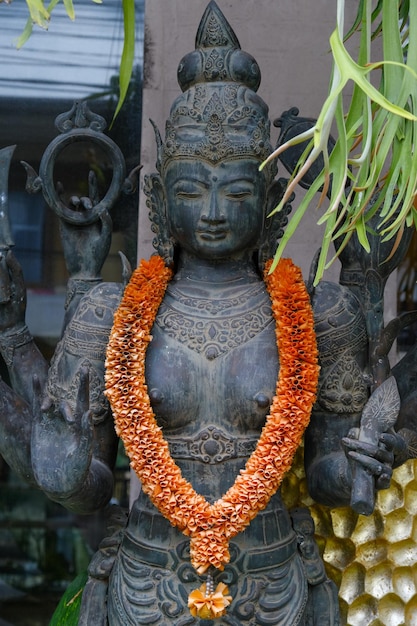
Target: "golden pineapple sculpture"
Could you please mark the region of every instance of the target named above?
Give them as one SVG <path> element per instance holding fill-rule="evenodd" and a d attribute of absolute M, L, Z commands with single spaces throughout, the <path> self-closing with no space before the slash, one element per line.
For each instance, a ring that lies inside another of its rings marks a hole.
<path fill-rule="evenodd" d="M 417 626 L 417 460 L 409 460 L 394 471 L 389 489 L 378 492 L 375 509 L 370 516 L 358 515 L 350 507 L 330 508 L 315 503 L 308 494 L 303 466 L 303 452 L 300 448 L 291 470 L 286 477 L 282 488 L 284 499 L 288 507 L 308 506 L 316 524 L 316 537 L 320 547 L 328 574 L 338 585 L 342 626 Z"/>

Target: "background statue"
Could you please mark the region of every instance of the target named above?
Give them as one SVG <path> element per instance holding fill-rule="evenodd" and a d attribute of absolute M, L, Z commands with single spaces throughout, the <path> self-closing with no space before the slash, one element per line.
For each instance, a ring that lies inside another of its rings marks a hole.
<path fill-rule="evenodd" d="M 314 526 L 307 510 L 288 512 L 276 487 L 276 468 L 294 454 L 315 396 L 316 348 L 309 338 L 309 306 L 302 280 L 291 262 L 278 267 L 277 290 L 263 274 L 285 222 L 285 214 L 265 218 L 282 195 L 285 181 L 275 179 L 275 166 L 259 171 L 259 165 L 271 151 L 267 106 L 256 93 L 261 77 L 256 60 L 241 50 L 237 38 L 214 2 L 210 2 L 199 26 L 195 50 L 179 62 L 178 77 L 182 92 L 171 108 L 164 141 L 157 130 L 157 171 L 144 182 L 159 256 L 134 273 L 118 310 L 107 353 L 107 399 L 104 393 L 105 354 L 115 311 L 122 295 L 122 285 L 101 283 L 100 270 L 108 250 L 111 228 L 106 210 L 92 223 L 70 225 L 62 218 L 63 245 L 70 276 L 64 332 L 51 364 L 45 363 L 24 323 L 25 290 L 17 261 L 9 250 L 2 267 L 5 281 L 10 280 L 10 297 L 0 305 L 0 349 L 9 369 L 12 388 L 1 382 L 1 453 L 20 475 L 72 511 L 86 513 L 105 507 L 110 498 L 117 441 L 109 399 L 115 415 L 118 431 L 145 486 L 132 508 L 125 529 L 115 528 L 91 563 L 78 624 L 169 624 L 286 625 L 339 624 L 336 588 L 327 577 L 314 540 Z M 380 271 L 380 253 L 373 264 L 350 249 L 346 252 L 342 285 L 322 284 L 312 294 L 321 367 L 317 399 L 305 439 L 306 476 L 313 498 L 327 505 L 361 507 L 389 485 L 393 467 L 411 456 L 406 426 L 395 430 L 401 399 L 407 400 L 409 386 L 398 390 L 386 354 L 395 332 L 385 333 L 379 312 L 385 280 L 402 253 Z M 281 406 L 277 383 L 288 363 L 298 365 L 287 391 L 291 396 L 291 416 L 280 440 L 274 427 L 270 442 L 259 437 L 264 424 Z M 265 467 L 249 480 L 258 485 L 242 502 L 240 491 L 228 509 L 212 507 L 234 484 L 247 486 L 244 467 L 248 458 L 265 458 L 267 448 L 271 456 L 270 482 Z M 297 345 L 297 359 L 290 358 L 275 336 L 280 326 Z M 237 535 L 229 529 L 241 519 L 253 521 Z M 368 289 L 346 278 L 361 275 Z M 292 305 L 279 305 L 289 293 L 295 294 Z M 364 303 L 357 296 L 363 293 L 370 299 Z M 299 311 L 293 302 L 305 302 Z"/>

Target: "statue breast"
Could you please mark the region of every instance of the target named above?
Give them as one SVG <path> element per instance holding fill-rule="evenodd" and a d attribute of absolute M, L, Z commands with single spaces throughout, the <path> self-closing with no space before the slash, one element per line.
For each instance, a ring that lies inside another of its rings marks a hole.
<path fill-rule="evenodd" d="M 212 441 L 216 428 L 237 435 L 250 432 L 258 434 L 263 425 L 275 392 L 278 369 L 278 359 L 275 335 L 275 325 L 272 317 L 270 301 L 262 285 L 261 289 L 257 288 L 251 293 L 246 292 L 233 299 L 221 300 L 198 298 L 174 298 L 169 295 L 162 304 L 152 331 L 153 339 L 148 349 L 146 364 L 146 377 L 151 401 L 159 423 L 169 433 L 181 432 L 190 436 L 208 427 L 213 430 L 204 434 Z"/>

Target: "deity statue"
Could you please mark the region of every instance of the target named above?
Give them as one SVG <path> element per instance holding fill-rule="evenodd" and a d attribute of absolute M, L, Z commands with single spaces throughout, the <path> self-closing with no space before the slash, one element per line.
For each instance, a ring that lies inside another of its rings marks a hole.
<path fill-rule="evenodd" d="M 101 282 L 100 270 L 108 251 L 111 223 L 105 210 L 95 222 L 79 226 L 62 221 L 64 251 L 70 276 L 64 331 L 51 364 L 45 363 L 25 324 L 25 291 L 18 263 L 10 250 L 1 268 L 10 284 L 10 296 L 0 304 L 0 351 L 9 369 L 11 386 L 1 381 L 0 451 L 18 474 L 73 512 L 88 513 L 104 508 L 111 498 L 118 434 L 143 485 L 129 513 L 92 559 L 78 624 L 118 626 L 135 625 L 307 626 L 340 624 L 336 585 L 327 577 L 314 536 L 314 524 L 307 509 L 286 510 L 279 487 L 305 432 L 305 472 L 312 497 L 327 505 L 371 506 L 377 490 L 388 488 L 394 466 L 412 456 L 400 404 L 409 389 L 398 389 L 387 358 L 363 306 L 364 254 L 346 247 L 341 284 L 323 283 L 311 291 L 316 330 L 308 292 L 298 268 L 285 259 L 272 271 L 269 263 L 286 222 L 286 211 L 267 217 L 284 193 L 285 179 L 276 179 L 276 163 L 258 169 L 272 150 L 267 106 L 257 94 L 261 74 L 257 62 L 243 50 L 218 6 L 211 0 L 198 27 L 195 50 L 181 60 L 177 75 L 182 92 L 172 105 L 163 139 L 156 127 L 157 171 L 144 181 L 157 255 L 141 263 L 126 286 Z M 401 252 L 384 267 L 385 277 L 374 267 L 369 292 L 380 305 L 375 283 L 383 287 Z"/>

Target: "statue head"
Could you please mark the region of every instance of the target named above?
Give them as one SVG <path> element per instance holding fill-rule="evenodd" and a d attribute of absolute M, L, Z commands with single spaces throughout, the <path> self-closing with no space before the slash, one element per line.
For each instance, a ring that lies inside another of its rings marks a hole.
<path fill-rule="evenodd" d="M 268 107 L 257 93 L 261 78 L 258 64 L 252 56 L 241 50 L 236 36 L 215 2 L 212 0 L 206 9 L 197 32 L 195 49 L 181 60 L 178 69 L 178 81 L 182 91 L 173 103 L 166 125 L 164 141 L 154 125 L 157 143 L 157 173 L 148 178 L 144 187 L 149 199 L 158 252 L 170 263 L 175 242 L 182 247 L 193 246 L 192 252 L 214 258 L 231 255 L 243 250 L 262 248 L 264 232 L 272 225 L 265 222 L 266 213 L 274 207 L 283 191 L 282 181 L 273 182 L 277 170 L 274 162 L 259 173 L 259 166 L 272 151 Z M 226 237 L 221 227 L 227 220 L 231 233 Z M 285 215 L 279 215 L 280 229 Z M 196 219 L 197 209 L 201 214 Z M 197 236 L 192 238 L 197 228 Z"/>

